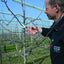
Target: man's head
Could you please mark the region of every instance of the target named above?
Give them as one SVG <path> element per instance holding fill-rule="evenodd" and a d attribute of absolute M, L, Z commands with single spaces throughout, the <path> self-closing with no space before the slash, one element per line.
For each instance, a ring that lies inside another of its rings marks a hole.
<path fill-rule="evenodd" d="M 52 19 L 56 21 L 60 15 L 62 10 L 64 9 L 64 0 L 46 0 L 46 8 L 45 12 L 50 20 L 51 19 Z"/>
<path fill-rule="evenodd" d="M 58 4 L 61 10 L 61 12 L 64 8 L 64 0 L 49 0 L 49 4 L 53 7 L 55 7 L 56 4 Z"/>

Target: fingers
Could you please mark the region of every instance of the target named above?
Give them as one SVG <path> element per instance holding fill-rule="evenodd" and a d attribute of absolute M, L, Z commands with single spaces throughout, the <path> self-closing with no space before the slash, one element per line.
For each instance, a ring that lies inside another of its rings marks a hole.
<path fill-rule="evenodd" d="M 34 31 L 28 29 L 25 31 L 27 31 L 32 35 L 36 34 L 34 32 Z"/>
<path fill-rule="evenodd" d="M 28 28 L 26 31 L 31 32 Z"/>
<path fill-rule="evenodd" d="M 35 26 L 31 27 L 29 26 L 27 27 L 31 29 L 32 30 L 27 29 L 26 31 L 27 31 L 32 35 L 36 34 L 37 32 L 36 27 Z"/>

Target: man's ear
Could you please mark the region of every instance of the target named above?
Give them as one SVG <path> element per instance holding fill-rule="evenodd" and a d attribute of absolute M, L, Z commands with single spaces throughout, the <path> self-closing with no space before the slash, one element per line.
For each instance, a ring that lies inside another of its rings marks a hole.
<path fill-rule="evenodd" d="M 55 6 L 56 10 L 56 14 L 57 13 L 60 11 L 60 7 L 57 3 Z"/>

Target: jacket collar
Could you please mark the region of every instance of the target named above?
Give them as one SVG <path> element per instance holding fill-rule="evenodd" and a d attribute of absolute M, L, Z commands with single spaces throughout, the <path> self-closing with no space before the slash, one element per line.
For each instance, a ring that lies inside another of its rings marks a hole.
<path fill-rule="evenodd" d="M 55 25 L 54 29 L 55 31 L 59 31 L 59 30 L 61 26 L 64 22 L 64 15 L 59 22 Z M 55 21 L 54 23 L 56 23 Z"/>

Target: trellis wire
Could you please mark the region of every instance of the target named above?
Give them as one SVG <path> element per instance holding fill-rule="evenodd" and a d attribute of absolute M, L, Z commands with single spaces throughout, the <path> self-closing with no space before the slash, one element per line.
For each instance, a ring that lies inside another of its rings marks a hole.
<path fill-rule="evenodd" d="M 27 55 L 25 49 L 25 11 L 23 9 L 24 13 L 23 16 L 24 14 L 23 18 L 24 20 L 24 24 L 21 24 L 17 17 L 16 17 L 12 11 L 8 8 L 7 3 L 5 0 L 2 0 L 3 3 L 4 1 L 9 11 L 12 13 L 14 17 L 12 19 L 15 17 L 18 21 L 20 25 L 24 27 L 23 30 L 24 28 L 24 40 L 23 44 L 24 48 L 24 52 L 25 56 L 23 56 L 24 58 L 24 64 L 26 64 L 26 56 L 29 56 L 29 57 L 32 61 L 34 64 L 35 64 L 35 63 L 29 55 Z M 20 64 L 20 58 L 21 56 L 19 51 L 19 57 L 18 64 Z M 37 17 L 37 18 L 30 22 L 32 22 L 32 23 L 36 20 L 37 20 L 40 15 Z M 9 61 L 11 64 L 10 58 L 9 56 Z M 8 25 L 10 23 L 9 21 Z M 7 30 L 9 31 L 8 28 Z M 4 26 L 3 28 L 5 28 Z M 34 48 L 36 48 L 35 46 Z M 23 5 L 23 4 L 22 3 L 22 5 Z M 41 14 L 41 13 L 40 12 L 40 14 Z M 3 25 L 2 24 L 2 26 L 3 26 Z"/>

